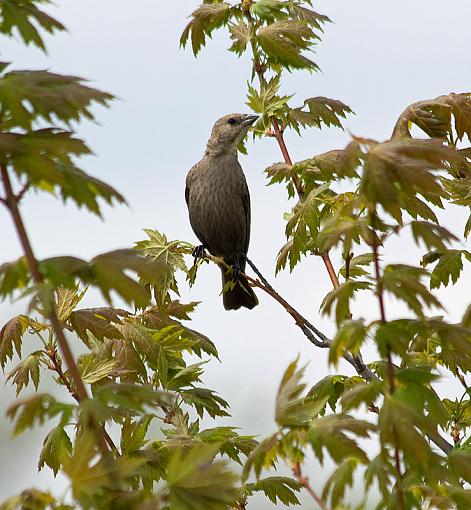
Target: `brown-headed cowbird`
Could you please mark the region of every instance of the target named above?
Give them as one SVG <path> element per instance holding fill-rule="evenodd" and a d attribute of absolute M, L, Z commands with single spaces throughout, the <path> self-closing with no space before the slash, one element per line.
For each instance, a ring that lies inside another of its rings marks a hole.
<path fill-rule="evenodd" d="M 247 280 L 241 275 L 245 268 L 245 256 L 248 250 L 250 234 L 250 197 L 245 177 L 237 156 L 237 148 L 246 135 L 250 127 L 258 117 L 253 115 L 231 114 L 218 120 L 212 130 L 203 159 L 194 166 L 187 175 L 185 196 L 188 207 L 191 226 L 203 246 L 214 256 L 222 257 L 224 261 L 231 269 L 221 266 L 223 290 L 228 282 L 233 281 L 234 286 L 229 285 L 223 293 L 223 303 L 226 310 L 236 310 L 242 306 L 251 309 L 258 304 L 258 300 Z"/>

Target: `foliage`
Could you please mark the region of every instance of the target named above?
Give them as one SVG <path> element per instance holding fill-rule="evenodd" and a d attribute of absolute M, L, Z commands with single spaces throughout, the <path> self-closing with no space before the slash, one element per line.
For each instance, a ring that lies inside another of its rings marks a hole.
<path fill-rule="evenodd" d="M 6 209 L 12 216 L 24 250 L 19 259 L 0 265 L 0 297 L 29 299 L 28 312 L 12 318 L 0 329 L 0 363 L 19 397 L 7 411 L 16 436 L 39 424 L 48 426 L 37 467 L 65 475 L 70 485 L 69 499 L 33 488 L 3 502 L 0 509 L 234 509 L 248 509 L 252 495 L 262 493 L 272 504 L 297 505 L 303 489 L 323 508 L 364 508 L 369 496 L 378 509 L 471 508 L 471 455 L 471 397 L 466 378 L 471 370 L 471 304 L 459 322 L 451 322 L 435 291 L 440 287 L 457 285 L 471 256 L 458 234 L 441 225 L 439 211 L 453 205 L 471 210 L 471 93 L 450 94 L 408 105 L 396 122 L 391 138 L 382 142 L 354 136 L 346 148 L 334 150 L 300 161 L 291 161 L 284 142 L 284 131 L 334 126 L 340 128 L 352 109 L 337 99 L 310 97 L 294 105 L 294 95 L 281 92 L 284 71 L 318 71 L 311 54 L 329 18 L 314 11 L 311 0 L 244 0 L 240 2 L 206 1 L 194 11 L 181 37 L 182 46 L 190 44 L 196 57 L 217 29 L 227 29 L 231 43 L 229 50 L 239 56 L 248 52 L 253 62 L 246 104 L 260 116 L 253 135 L 274 137 L 285 158 L 266 169 L 269 185 L 282 184 L 296 204 L 286 215 L 286 243 L 279 252 L 275 270 L 294 269 L 305 257 L 339 255 L 339 272 L 329 273 L 334 286 L 321 303 L 321 313 L 334 316 L 337 329 L 332 341 L 324 336 L 320 347 L 329 348 L 329 363 L 336 366 L 342 357 L 356 369 L 356 375 L 333 374 L 308 386 L 298 359 L 288 364 L 276 395 L 273 432 L 264 439 L 242 434 L 234 425 L 203 428 L 202 419 L 230 417 L 229 403 L 202 383 L 205 363 L 219 356 L 215 344 L 205 335 L 187 326 L 199 303 L 181 303 L 178 282 L 183 275 L 192 285 L 202 260 L 188 267 L 193 246 L 150 229 L 134 248 L 99 254 L 90 261 L 67 255 L 36 261 L 23 228 L 19 206 L 23 195 L 31 189 L 70 199 L 99 216 L 102 203 L 124 203 L 121 193 L 77 167 L 79 157 L 90 153 L 90 148 L 71 131 L 75 122 L 94 119 L 94 105 L 109 106 L 113 96 L 89 87 L 84 79 L 45 71 L 11 70 L 3 63 L 0 70 L 0 164 Z M 18 34 L 23 42 L 45 49 L 42 33 L 65 30 L 61 23 L 42 10 L 49 0 L 7 0 L 0 3 L 0 31 L 7 36 Z M 394 236 L 413 241 L 422 255 L 412 263 L 384 263 L 381 258 Z M 304 475 L 304 466 L 313 455 L 321 465 L 334 467 L 320 491 Z M 378 318 L 368 320 L 355 310 L 367 294 L 378 300 Z M 280 302 L 305 333 L 314 330 L 276 291 L 258 283 Z M 444 374 L 457 380 L 464 391 L 442 397 L 436 384 Z M 79 306 L 89 286 L 100 290 L 105 302 L 91 309 Z M 51 378 L 68 392 L 68 399 L 41 392 L 42 380 Z M 376 347 L 377 357 L 364 366 L 362 349 L 367 345 Z M 402 306 L 402 315 L 390 321 L 387 314 L 392 299 Z M 82 352 L 75 360 L 68 347 L 68 338 L 80 340 Z M 272 468 L 286 465 L 293 477 L 273 476 Z M 35 339 L 34 351 L 26 353 L 22 343 L 28 333 Z M 354 489 L 363 496 L 359 506 L 352 502 L 351 487 L 361 479 Z M 422 139 L 411 136 L 412 123 L 423 132 Z M 120 296 L 124 308 L 113 307 L 113 296 Z M 464 238 L 471 232 L 470 218 L 463 227 Z M 108 435 L 111 424 L 119 444 Z"/>

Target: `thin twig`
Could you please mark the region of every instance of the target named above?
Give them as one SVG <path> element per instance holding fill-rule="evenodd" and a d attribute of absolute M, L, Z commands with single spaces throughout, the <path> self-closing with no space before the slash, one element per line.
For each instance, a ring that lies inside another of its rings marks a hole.
<path fill-rule="evenodd" d="M 322 510 L 329 510 L 326 504 L 323 500 L 314 490 L 309 483 L 308 478 L 303 475 L 300 463 L 298 461 L 292 468 L 293 474 L 297 480 L 316 502 Z"/>

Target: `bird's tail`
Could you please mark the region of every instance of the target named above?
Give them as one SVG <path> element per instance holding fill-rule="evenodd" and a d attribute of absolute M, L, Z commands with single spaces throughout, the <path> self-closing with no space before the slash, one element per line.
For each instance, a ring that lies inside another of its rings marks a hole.
<path fill-rule="evenodd" d="M 255 307 L 259 303 L 258 299 L 246 278 L 241 274 L 235 274 L 233 270 L 222 267 L 221 266 L 223 290 L 223 305 L 226 310 L 236 310 L 241 307 L 245 307 L 251 309 Z M 243 272 L 245 268 L 245 260 L 239 263 L 240 271 Z M 225 260 L 226 264 L 232 266 L 234 261 Z"/>

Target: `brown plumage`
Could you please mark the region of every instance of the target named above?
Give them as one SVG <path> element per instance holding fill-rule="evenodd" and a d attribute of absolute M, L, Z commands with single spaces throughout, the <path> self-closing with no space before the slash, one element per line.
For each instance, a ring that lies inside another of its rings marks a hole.
<path fill-rule="evenodd" d="M 188 207 L 191 226 L 201 243 L 212 255 L 222 257 L 225 263 L 238 269 L 243 272 L 245 268 L 245 256 L 248 250 L 250 235 L 250 197 L 244 174 L 237 157 L 237 148 L 258 116 L 239 114 L 232 114 L 219 119 L 214 125 L 203 159 L 194 166 L 187 175 L 185 196 Z M 223 293 L 223 303 L 226 310 L 235 310 L 243 306 L 250 309 L 258 304 L 258 300 L 248 282 L 241 274 L 234 277 L 234 273 L 221 266 L 223 287 L 230 281 L 234 281 L 235 286 Z"/>

